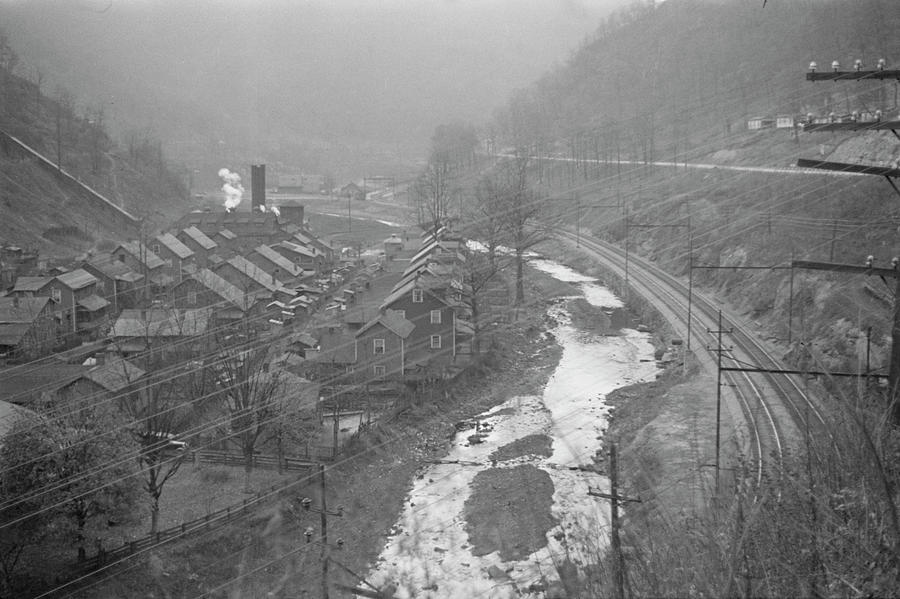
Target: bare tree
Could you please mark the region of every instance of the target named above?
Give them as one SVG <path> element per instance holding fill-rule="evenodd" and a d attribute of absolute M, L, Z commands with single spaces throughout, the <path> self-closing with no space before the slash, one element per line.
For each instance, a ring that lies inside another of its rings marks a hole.
<path fill-rule="evenodd" d="M 131 430 L 139 445 L 138 462 L 143 480 L 143 488 L 150 498 L 151 533 L 155 533 L 158 527 L 160 499 L 166 484 L 179 470 L 187 454 L 186 440 L 191 439 L 187 433 L 205 404 L 210 403 L 211 399 L 205 400 L 214 387 L 209 368 L 200 361 L 192 360 L 191 348 L 181 340 L 166 344 L 164 351 L 155 340 L 161 335 L 184 339 L 184 333 L 192 331 L 195 325 L 191 318 L 185 317 L 186 311 L 168 310 L 162 312 L 148 310 L 141 324 L 147 351 L 140 357 L 140 364 L 146 375 L 141 379 L 137 379 L 134 370 L 123 360 L 115 366 L 117 373 L 128 383 L 130 390 L 119 405 L 132 422 Z"/>
<path fill-rule="evenodd" d="M 412 190 L 418 210 L 418 219 L 421 224 L 426 224 L 433 230 L 439 229 L 441 225 L 447 222 L 453 201 L 458 198 L 460 190 L 458 189 L 454 170 L 449 163 L 431 160 L 426 166 L 412 185 Z"/>
<path fill-rule="evenodd" d="M 193 376 L 190 371 L 172 377 L 170 372 L 158 371 L 150 374 L 145 383 L 127 397 L 124 403 L 124 411 L 133 421 L 132 430 L 139 444 L 138 462 L 143 479 L 143 488 L 149 496 L 151 521 L 150 533 L 155 534 L 158 529 L 160 499 L 166 484 L 179 470 L 185 459 L 187 446 L 175 437 L 189 426 L 191 419 L 190 403 L 183 400 L 184 379 Z"/>
<path fill-rule="evenodd" d="M 530 186 L 528 177 L 530 157 L 526 151 L 517 151 L 514 157 L 502 164 L 500 178 L 501 186 L 498 190 L 499 212 L 502 216 L 505 228 L 505 239 L 514 253 L 514 260 L 516 268 L 516 304 L 521 304 L 524 300 L 524 275 L 525 255 L 529 250 L 549 237 L 549 228 L 553 225 L 548 221 L 549 216 L 543 209 L 543 204 Z"/>
<path fill-rule="evenodd" d="M 220 353 L 215 370 L 221 390 L 218 395 L 229 415 L 230 421 L 228 440 L 238 445 L 244 458 L 245 480 L 245 491 L 250 492 L 250 478 L 253 468 L 253 458 L 258 443 L 264 432 L 277 426 L 278 416 L 284 405 L 279 399 L 282 380 L 279 372 L 269 371 L 267 347 L 255 344 L 229 348 Z"/>

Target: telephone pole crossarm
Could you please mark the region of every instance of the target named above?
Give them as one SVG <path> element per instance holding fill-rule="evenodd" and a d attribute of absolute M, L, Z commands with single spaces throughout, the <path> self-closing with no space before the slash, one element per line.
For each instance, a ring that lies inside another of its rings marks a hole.
<path fill-rule="evenodd" d="M 811 261 L 793 260 L 790 267 L 811 270 L 820 270 L 836 272 L 844 272 L 868 275 L 875 275 L 883 277 L 900 278 L 900 273 L 897 269 L 889 268 L 874 267 L 865 265 L 859 265 Z"/>
<path fill-rule="evenodd" d="M 883 176 L 897 193 L 900 194 L 900 190 L 894 182 L 894 178 L 900 177 L 900 169 L 882 167 L 871 165 L 848 163 L 829 162 L 799 158 L 796 163 L 797 168 L 804 168 L 825 170 L 838 172 L 846 174 L 857 174 Z"/>
<path fill-rule="evenodd" d="M 837 372 L 785 369 L 772 369 L 753 367 L 722 367 L 721 371 L 760 373 L 775 374 L 798 375 L 824 376 L 829 377 L 849 377 L 858 378 L 862 377 L 879 378 L 888 378 L 888 375 L 868 372 L 851 373 L 847 372 Z"/>
<path fill-rule="evenodd" d="M 807 132 L 842 131 L 890 130 L 893 131 L 900 129 L 900 121 L 872 121 L 856 120 L 858 121 L 846 122 L 822 123 L 806 123 L 802 125 L 802 131 Z"/>
<path fill-rule="evenodd" d="M 845 80 L 856 80 L 873 79 L 882 80 L 891 79 L 900 80 L 900 70 L 895 70 L 880 69 L 876 70 L 832 71 L 816 72 L 818 71 L 811 71 L 806 73 L 806 80 L 810 81 Z"/>

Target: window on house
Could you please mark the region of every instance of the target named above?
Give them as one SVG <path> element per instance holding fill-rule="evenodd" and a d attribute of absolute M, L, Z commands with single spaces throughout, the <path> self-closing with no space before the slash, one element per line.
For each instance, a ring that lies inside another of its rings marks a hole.
<path fill-rule="evenodd" d="M 439 335 L 432 335 L 431 338 L 431 348 L 434 349 L 440 349 L 441 347 L 441 336 Z"/>
<path fill-rule="evenodd" d="M 374 342 L 373 349 L 374 354 L 383 354 L 385 351 L 385 340 L 382 338 L 377 338 L 372 341 Z"/>
<path fill-rule="evenodd" d="M 375 365 L 373 368 L 374 376 L 377 378 L 383 378 L 385 375 L 385 366 L 381 365 Z"/>
<path fill-rule="evenodd" d="M 441 310 L 430 310 L 430 320 L 431 324 L 441 324 L 442 320 L 441 319 Z"/>
<path fill-rule="evenodd" d="M 412 289 L 412 299 L 413 303 L 422 303 L 424 300 L 424 293 L 422 289 Z"/>
<path fill-rule="evenodd" d="M 189 305 L 196 305 L 197 303 L 197 292 L 195 291 L 189 291 L 187 294 L 187 301 Z"/>
<path fill-rule="evenodd" d="M 61 290 L 59 289 L 52 289 L 51 292 L 51 296 L 54 301 L 58 303 L 61 302 Z"/>
<path fill-rule="evenodd" d="M 153 253 L 159 255 L 160 253 L 160 248 L 159 244 L 154 244 L 152 247 L 152 249 Z"/>

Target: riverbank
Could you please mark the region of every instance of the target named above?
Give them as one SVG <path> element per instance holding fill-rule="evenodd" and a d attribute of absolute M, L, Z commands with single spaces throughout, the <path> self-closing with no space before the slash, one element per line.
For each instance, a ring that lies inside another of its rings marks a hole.
<path fill-rule="evenodd" d="M 367 435 L 358 439 L 340 462 L 327 468 L 327 504 L 330 512 L 342 506 L 342 517 L 328 517 L 328 538 L 332 553 L 331 582 L 356 586 L 377 559 L 404 506 L 404 498 L 425 467 L 446 455 L 459 425 L 513 397 L 533 393 L 543 388 L 560 360 L 561 350 L 553 336 L 548 334 L 547 308 L 559 295 L 575 295 L 578 291 L 548 276 L 537 274 L 528 278 L 529 308 L 520 312 L 518 320 L 498 328 L 489 335 L 482 364 L 463 375 L 435 401 L 419 402 L 395 420 L 376 424 Z M 153 597 L 236 596 L 318 596 L 321 582 L 320 544 L 305 542 L 304 531 L 311 526 L 317 539 L 320 528 L 319 514 L 302 511 L 297 498 L 311 496 L 314 507 L 321 504 L 318 479 L 313 475 L 301 486 L 248 523 L 234 525 L 207 537 L 198 537 L 156 552 L 143 563 L 80 596 L 84 597 L 111 596 Z M 336 545 L 338 538 L 343 542 L 339 550 Z"/>

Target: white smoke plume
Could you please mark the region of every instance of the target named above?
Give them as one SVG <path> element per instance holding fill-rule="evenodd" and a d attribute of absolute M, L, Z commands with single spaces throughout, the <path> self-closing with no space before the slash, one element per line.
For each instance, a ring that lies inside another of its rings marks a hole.
<path fill-rule="evenodd" d="M 241 184 L 241 177 L 236 173 L 230 171 L 226 168 L 223 168 L 218 171 L 218 176 L 223 179 L 224 183 L 222 189 L 226 196 L 224 206 L 228 211 L 232 211 L 240 204 L 244 190 Z"/>
<path fill-rule="evenodd" d="M 278 207 L 276 206 L 272 206 L 269 210 L 273 213 L 274 213 L 276 217 L 280 216 L 280 211 Z"/>
<path fill-rule="evenodd" d="M 266 212 L 266 206 L 263 204 L 258 206 L 259 210 L 264 213 Z"/>

